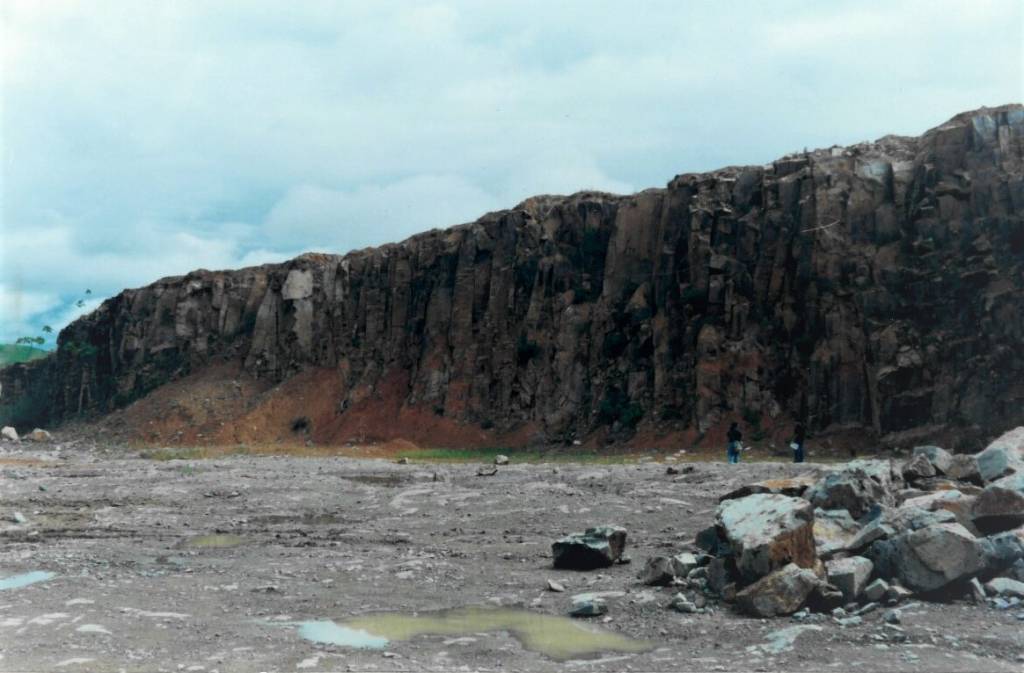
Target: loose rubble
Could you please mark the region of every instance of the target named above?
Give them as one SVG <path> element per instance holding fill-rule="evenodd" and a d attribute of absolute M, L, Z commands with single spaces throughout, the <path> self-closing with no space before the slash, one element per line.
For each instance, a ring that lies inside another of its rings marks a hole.
<path fill-rule="evenodd" d="M 832 613 L 840 626 L 851 627 L 882 603 L 897 604 L 913 595 L 944 602 L 962 596 L 1008 608 L 1024 599 L 1024 584 L 1017 575 L 1024 574 L 1024 431 L 1023 427 L 1004 434 L 975 456 L 953 455 L 938 446 L 918 446 L 901 466 L 890 460 L 857 460 L 812 480 L 809 475 L 773 484 L 761 482 L 735 489 L 721 499 L 714 526 L 697 534 L 694 547 L 711 555 L 701 562 L 707 593 L 754 617 L 792 615 L 803 609 Z M 678 584 L 682 575 L 673 569 L 671 556 L 650 557 L 639 579 L 649 585 Z M 884 621 L 893 625 L 900 623 L 900 612 L 888 611 Z"/>

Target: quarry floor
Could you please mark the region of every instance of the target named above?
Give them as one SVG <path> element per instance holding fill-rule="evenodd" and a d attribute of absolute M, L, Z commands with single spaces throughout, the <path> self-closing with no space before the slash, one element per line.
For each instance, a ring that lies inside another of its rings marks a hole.
<path fill-rule="evenodd" d="M 818 464 L 687 462 L 688 473 L 672 476 L 659 462 L 510 464 L 493 476 L 477 476 L 478 463 L 408 463 L 363 458 L 234 455 L 216 459 L 163 460 L 141 457 L 139 450 L 75 443 L 0 445 L 0 583 L 21 576 L 25 585 L 0 588 L 0 671 L 319 671 L 323 670 L 758 671 L 848 670 L 895 671 L 1021 671 L 1024 667 L 1024 624 L 1015 614 L 965 602 L 920 605 L 903 610 L 904 643 L 890 639 L 879 610 L 865 616 L 862 625 L 842 628 L 829 620 L 801 624 L 791 619 L 759 620 L 737 616 L 725 605 L 708 614 L 684 615 L 665 609 L 673 590 L 641 586 L 635 577 L 646 556 L 678 550 L 712 521 L 718 496 L 745 482 L 825 468 Z M 604 523 L 625 526 L 632 563 L 589 572 L 552 570 L 550 544 L 561 535 Z M 350 620 L 379 613 L 430 618 L 441 633 L 395 637 L 375 650 L 321 642 Z M 566 616 L 574 593 L 603 593 L 610 610 L 604 618 L 543 621 L 547 645 L 527 634 L 530 615 Z M 631 651 L 558 652 L 582 628 L 636 639 Z M 436 613 L 473 606 L 515 609 L 489 618 L 490 613 Z M 564 584 L 564 594 L 547 590 L 548 579 Z"/>

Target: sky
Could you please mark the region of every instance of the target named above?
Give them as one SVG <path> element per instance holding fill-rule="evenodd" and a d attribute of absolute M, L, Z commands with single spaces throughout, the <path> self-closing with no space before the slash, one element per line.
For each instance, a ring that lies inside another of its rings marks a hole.
<path fill-rule="evenodd" d="M 485 212 L 513 206 L 530 195 L 596 189 L 624 194 L 666 184 L 674 175 L 736 164 L 765 164 L 790 151 L 872 140 L 890 133 L 917 135 L 962 111 L 1024 100 L 1024 4 L 1017 0 L 692 2 L 510 1 L 489 2 L 135 1 L 0 0 L 0 343 L 40 334 L 42 325 L 62 326 L 120 291 L 199 268 L 223 269 L 283 260 L 311 250 L 341 253 L 476 219 Z"/>

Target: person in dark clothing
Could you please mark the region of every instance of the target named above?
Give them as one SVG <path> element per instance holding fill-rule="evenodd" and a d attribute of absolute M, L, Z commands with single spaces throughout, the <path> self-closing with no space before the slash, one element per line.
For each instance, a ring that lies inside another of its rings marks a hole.
<path fill-rule="evenodd" d="M 742 448 L 741 440 L 742 434 L 738 427 L 738 423 L 733 421 L 727 434 L 728 443 L 727 446 L 727 457 L 730 464 L 738 463 L 740 460 L 740 452 Z"/>
<path fill-rule="evenodd" d="M 806 432 L 804 425 L 802 423 L 798 423 L 794 429 L 794 436 L 791 445 L 794 452 L 794 463 L 803 463 L 805 458 L 804 447 Z"/>

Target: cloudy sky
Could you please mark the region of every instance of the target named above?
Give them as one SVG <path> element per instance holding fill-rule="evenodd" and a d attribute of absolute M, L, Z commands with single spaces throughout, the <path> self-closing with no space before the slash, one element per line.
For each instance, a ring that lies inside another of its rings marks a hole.
<path fill-rule="evenodd" d="M 425 229 L 464 222 L 537 193 L 566 193 L 591 188 L 624 193 L 664 184 L 677 173 L 767 162 L 788 151 L 874 139 L 888 133 L 918 134 L 964 110 L 1022 100 L 1023 15 L 1020 0 L 796 2 L 625 2 L 522 0 L 505 2 L 123 1 L 1 0 L 2 106 L 0 192 L 0 342 L 37 332 L 44 323 L 58 327 L 118 291 L 198 268 L 227 268 L 286 259 L 309 249 L 341 252 L 407 237 Z M 83 310 L 74 305 L 91 288 Z"/>

